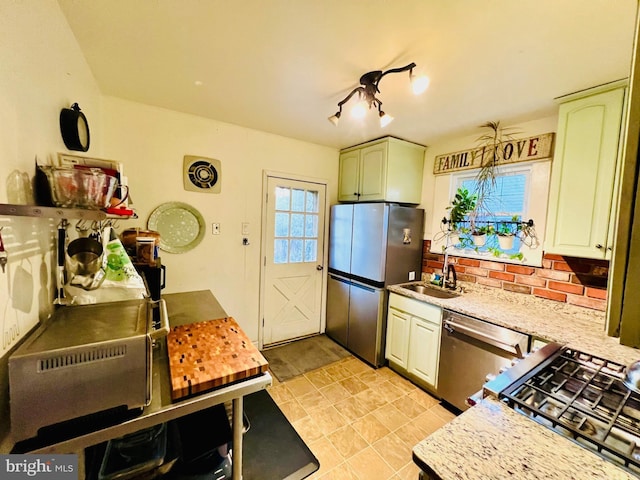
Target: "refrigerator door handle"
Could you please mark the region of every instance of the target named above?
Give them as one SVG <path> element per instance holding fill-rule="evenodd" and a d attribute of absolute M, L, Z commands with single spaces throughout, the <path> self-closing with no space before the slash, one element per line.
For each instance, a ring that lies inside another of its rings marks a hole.
<path fill-rule="evenodd" d="M 349 283 L 353 286 L 373 293 L 376 292 L 376 289 L 372 287 L 353 281 L 352 281 Z"/>
<path fill-rule="evenodd" d="M 328 276 L 332 279 L 340 282 L 349 285 L 352 283 L 351 281 L 343 277 L 338 276 L 331 274 Z"/>

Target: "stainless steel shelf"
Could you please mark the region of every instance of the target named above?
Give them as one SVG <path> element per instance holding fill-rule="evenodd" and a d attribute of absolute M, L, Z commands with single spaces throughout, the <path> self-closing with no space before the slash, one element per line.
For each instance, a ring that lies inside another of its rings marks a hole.
<path fill-rule="evenodd" d="M 48 218 L 67 219 L 102 220 L 107 218 L 107 214 L 100 210 L 75 209 L 56 207 L 51 207 L 28 205 L 0 204 L 0 215 L 11 216 L 22 216 Z"/>
<path fill-rule="evenodd" d="M 218 404 L 231 401 L 266 388 L 272 384 L 272 377 L 268 372 L 241 382 L 183 400 L 171 403 L 170 399 L 162 398 L 161 389 L 170 382 L 168 375 L 168 367 L 166 363 L 159 376 L 154 375 L 154 388 L 152 404 L 144 409 L 141 415 L 125 422 L 70 439 L 29 451 L 29 453 L 72 453 L 97 444 L 119 437 L 211 407 Z"/>
<path fill-rule="evenodd" d="M 233 480 L 240 480 L 242 471 L 242 409 L 243 397 L 266 388 L 272 384 L 272 377 L 268 372 L 177 401 L 171 400 L 171 381 L 166 342 L 161 339 L 153 351 L 152 384 L 153 391 L 151 404 L 143 409 L 139 416 L 105 428 L 100 428 L 78 436 L 30 449 L 28 453 L 78 453 L 80 456 L 85 448 L 202 410 L 221 403 L 232 402 L 233 457 Z M 162 295 L 166 302 L 171 326 L 218 318 L 227 317 L 226 313 L 212 293 L 207 290 Z M 15 447 L 10 432 L 0 433 L 0 453 L 8 453 Z"/>

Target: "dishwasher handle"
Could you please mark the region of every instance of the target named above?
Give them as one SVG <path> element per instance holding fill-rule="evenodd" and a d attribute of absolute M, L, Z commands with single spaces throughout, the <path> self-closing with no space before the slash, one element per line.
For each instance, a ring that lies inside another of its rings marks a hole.
<path fill-rule="evenodd" d="M 443 328 L 451 334 L 457 331 L 470 337 L 508 352 L 514 355 L 518 358 L 523 358 L 523 354 L 518 341 L 506 342 L 501 339 L 486 335 L 485 333 L 461 324 L 455 322 L 449 319 L 443 321 Z M 516 334 L 520 337 L 523 335 Z"/>

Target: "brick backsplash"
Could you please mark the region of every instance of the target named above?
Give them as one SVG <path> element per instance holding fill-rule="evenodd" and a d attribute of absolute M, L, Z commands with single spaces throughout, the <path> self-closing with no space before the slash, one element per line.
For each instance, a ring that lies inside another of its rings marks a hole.
<path fill-rule="evenodd" d="M 480 284 L 513 292 L 530 295 L 602 311 L 606 309 L 607 290 L 606 290 L 609 268 L 609 261 L 570 257 L 552 254 L 544 254 L 542 267 L 534 267 L 517 265 L 488 260 L 471 259 L 449 255 L 449 261 L 455 265 L 458 280 Z M 428 274 L 442 271 L 444 255 L 429 252 L 431 241 L 426 239 L 423 243 L 423 253 L 422 272 Z"/>

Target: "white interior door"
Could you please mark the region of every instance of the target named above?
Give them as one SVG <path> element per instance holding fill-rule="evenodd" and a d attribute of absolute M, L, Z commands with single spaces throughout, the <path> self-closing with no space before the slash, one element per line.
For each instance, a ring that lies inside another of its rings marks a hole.
<path fill-rule="evenodd" d="M 263 346 L 274 344 L 320 332 L 322 308 L 325 210 L 326 186 L 318 183 L 271 177 L 267 178 L 264 262 L 263 315 Z"/>

